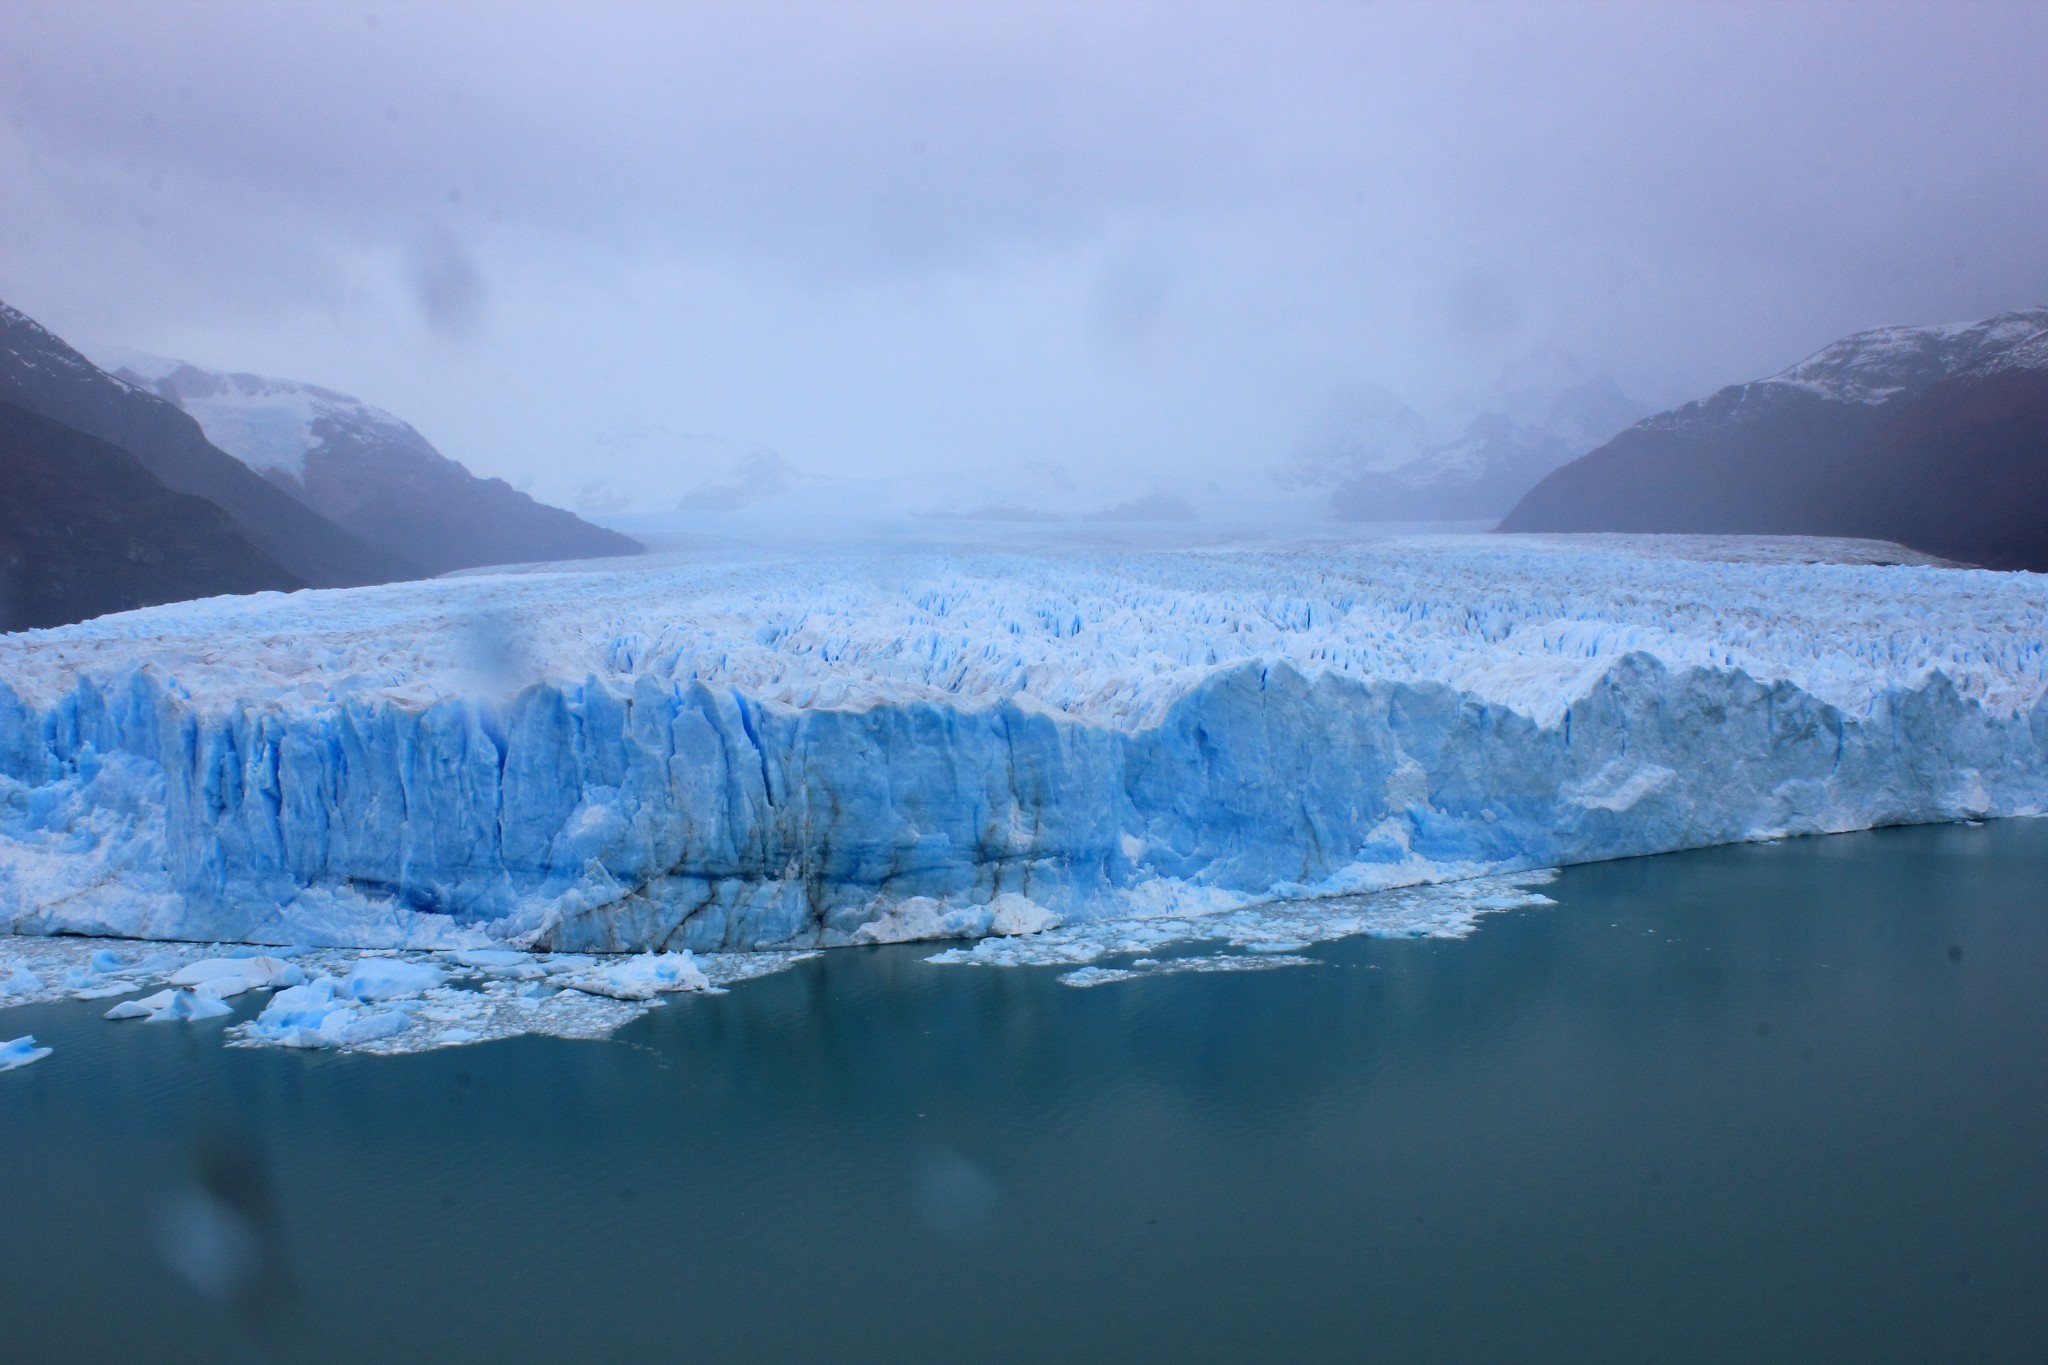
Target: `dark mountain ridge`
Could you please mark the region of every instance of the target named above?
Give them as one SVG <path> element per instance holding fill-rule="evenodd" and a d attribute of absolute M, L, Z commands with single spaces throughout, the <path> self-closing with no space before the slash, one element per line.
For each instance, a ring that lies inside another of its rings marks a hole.
<path fill-rule="evenodd" d="M 1775 377 L 1723 389 L 1708 398 L 1647 419 L 1539 482 L 1500 524 L 1500 531 L 1601 531 L 1828 535 L 1891 540 L 1931 554 L 1988 567 L 2048 572 L 2048 309 L 2033 308 L 1966 325 L 1880 328 L 1845 338 Z"/>
<path fill-rule="evenodd" d="M 199 423 L 211 441 L 267 481 L 371 545 L 419 564 L 431 573 L 491 565 L 630 555 L 643 551 L 638 542 L 534 499 L 497 478 L 480 478 L 433 447 L 415 428 L 392 414 L 327 388 L 244 373 L 226 373 L 138 353 L 109 353 L 105 358 L 118 379 L 170 401 Z"/>
<path fill-rule="evenodd" d="M 302 588 L 303 582 L 247 542 L 226 512 L 208 500 L 169 489 L 126 450 L 9 402 L 0 404 L 0 566 L 0 632 L 54 626 L 115 612 L 197 597 Z"/>
<path fill-rule="evenodd" d="M 1339 518 L 1350 520 L 1407 521 L 1496 519 L 1504 514 L 1545 475 L 1591 449 L 1644 414 L 1646 408 L 1622 392 L 1611 376 L 1601 373 L 1556 391 L 1545 406 L 1518 405 L 1518 411 L 1485 410 L 1470 418 L 1454 438 L 1436 443 L 1415 435 L 1420 426 L 1398 433 L 1392 444 L 1417 443 L 1419 454 L 1390 467 L 1356 469 L 1332 487 L 1331 499 Z"/>
<path fill-rule="evenodd" d="M 170 490 L 203 498 L 224 510 L 245 540 L 305 585 L 320 587 L 355 586 L 422 576 L 416 561 L 376 547 L 336 525 L 209 443 L 198 424 L 175 404 L 105 373 L 79 352 L 18 311 L 0 303 L 0 398 L 123 449 Z"/>

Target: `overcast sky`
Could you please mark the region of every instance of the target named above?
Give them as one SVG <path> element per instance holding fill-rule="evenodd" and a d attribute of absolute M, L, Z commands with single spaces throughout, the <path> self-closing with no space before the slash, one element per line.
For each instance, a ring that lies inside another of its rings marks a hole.
<path fill-rule="evenodd" d="M 945 470 L 1053 458 L 1078 468 L 1215 469 L 1269 465 L 1374 385 L 1426 409 L 1485 386 L 1518 358 L 1561 351 L 1659 404 L 1772 371 L 1844 332 L 1879 323 L 1955 320 L 2048 301 L 2048 5 L 1491 5 L 1257 4 L 559 5 L 11 3 L 0 40 L 0 295 L 65 336 L 323 383 L 399 412 L 456 459 L 562 499 L 590 478 L 669 487 L 732 451 L 764 444 L 819 472 Z"/>

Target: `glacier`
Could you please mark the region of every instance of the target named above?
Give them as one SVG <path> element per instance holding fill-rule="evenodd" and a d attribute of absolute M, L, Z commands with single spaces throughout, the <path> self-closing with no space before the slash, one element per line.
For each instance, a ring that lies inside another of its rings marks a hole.
<path fill-rule="evenodd" d="M 1785 548 L 1676 538 L 1439 536 L 1315 545 L 1149 550 L 757 551 L 182 603 L 0 638 L 0 930 L 245 944 L 559 953 L 792 951 L 918 937 L 1041 936 L 1064 925 L 1228 913 L 1265 901 L 1335 896 L 1721 843 L 1917 822 L 2040 814 L 2048 804 L 2048 578 L 1915 565 L 1807 562 Z"/>

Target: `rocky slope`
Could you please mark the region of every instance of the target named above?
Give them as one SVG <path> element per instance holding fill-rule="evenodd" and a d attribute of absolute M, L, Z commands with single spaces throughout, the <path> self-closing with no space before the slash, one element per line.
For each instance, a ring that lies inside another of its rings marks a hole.
<path fill-rule="evenodd" d="M 1339 474 L 1329 493 L 1338 516 L 1351 521 L 1489 520 L 1500 517 L 1548 473 L 1594 447 L 1641 416 L 1646 409 L 1621 391 L 1609 375 L 1570 382 L 1539 401 L 1526 395 L 1490 394 L 1449 438 L 1431 436 L 1411 412 L 1405 422 L 1381 423 L 1359 439 L 1353 459 L 1338 462 Z"/>
<path fill-rule="evenodd" d="M 0 551 L 0 632 L 54 626 L 115 612 L 186 599 L 302 587 L 303 582 L 247 542 L 226 512 L 204 499 L 171 491 L 125 450 L 10 403 L 0 404 Z"/>
<path fill-rule="evenodd" d="M 1785 371 L 1648 419 L 1540 482 L 1500 525 L 1503 531 L 1634 531 L 1834 535 L 1892 540 L 1932 554 L 1989 567 L 2048 571 L 2048 307 L 1963 324 L 1875 329 L 1844 338 Z"/>
<path fill-rule="evenodd" d="M 198 422 L 213 443 L 311 509 L 393 556 L 402 556 L 432 573 L 485 565 L 589 558 L 639 553 L 639 543 L 535 500 L 499 479 L 481 479 L 439 452 L 409 424 L 380 409 L 319 386 L 241 373 L 224 373 L 143 354 L 108 349 L 100 356 L 120 379 L 176 404 Z"/>
<path fill-rule="evenodd" d="M 379 548 L 328 520 L 210 443 L 198 424 L 170 401 L 106 374 L 79 352 L 18 311 L 0 303 L 0 401 L 10 402 L 125 450 L 169 490 L 202 498 L 227 512 L 240 536 L 300 582 L 317 587 L 352 586 L 416 577 L 422 571 L 413 559 Z"/>

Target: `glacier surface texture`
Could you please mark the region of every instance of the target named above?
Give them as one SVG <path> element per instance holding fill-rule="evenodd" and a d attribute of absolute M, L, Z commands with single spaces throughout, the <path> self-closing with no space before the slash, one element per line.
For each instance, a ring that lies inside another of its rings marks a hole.
<path fill-rule="evenodd" d="M 1266 898 L 1330 895 L 1720 843 L 1888 824 L 2041 813 L 2048 805 L 2047 578 L 1938 568 L 1714 559 L 1647 540 L 1444 537 L 1312 549 L 887 555 L 832 552 L 515 573 L 179 604 L 0 639 L 0 930 L 327 946 L 724 951 L 1030 932 L 1109 918 L 1219 913 Z"/>

